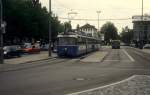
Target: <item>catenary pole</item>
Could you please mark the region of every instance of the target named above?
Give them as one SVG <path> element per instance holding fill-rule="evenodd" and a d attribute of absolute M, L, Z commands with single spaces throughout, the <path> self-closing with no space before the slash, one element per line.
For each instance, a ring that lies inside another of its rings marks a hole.
<path fill-rule="evenodd" d="M 98 32 L 100 28 L 99 29 L 99 24 L 100 18 L 99 18 L 101 11 L 97 11 L 98 17 Z"/>
<path fill-rule="evenodd" d="M 2 27 L 3 19 L 3 9 L 2 0 L 0 0 L 0 64 L 3 64 L 4 63 L 3 52 L 3 31 Z"/>
<path fill-rule="evenodd" d="M 144 38 L 143 35 L 144 34 L 144 21 L 143 21 L 144 12 L 143 11 L 144 8 L 143 8 L 145 6 L 143 5 L 143 0 L 142 0 L 142 10 L 141 11 L 142 11 L 142 14 L 141 14 L 141 20 L 142 20 L 142 31 L 140 37 L 142 37 L 140 39 L 141 40 L 141 45 L 140 48 L 142 49 L 143 48 L 143 40 L 144 40 L 143 38 Z M 145 35 L 144 36 L 145 36 Z"/>
<path fill-rule="evenodd" d="M 50 17 L 49 23 L 49 58 L 51 55 L 51 50 L 52 52 L 51 43 L 52 45 L 51 38 L 51 31 L 52 33 L 51 28 L 51 19 Z M 51 18 L 52 15 L 50 14 L 52 14 L 51 9 L 51 0 L 49 0 L 49 13 Z"/>

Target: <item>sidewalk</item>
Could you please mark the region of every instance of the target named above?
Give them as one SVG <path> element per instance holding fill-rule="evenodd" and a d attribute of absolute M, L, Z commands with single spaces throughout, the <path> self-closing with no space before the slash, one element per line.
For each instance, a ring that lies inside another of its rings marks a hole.
<path fill-rule="evenodd" d="M 132 48 L 137 50 L 139 51 L 146 52 L 144 53 L 149 53 L 150 55 L 150 49 L 144 49 L 134 48 Z"/>
<path fill-rule="evenodd" d="M 103 51 L 99 51 L 95 52 L 91 54 L 85 58 L 80 61 L 82 62 L 101 62 L 108 53 L 109 52 Z"/>
<path fill-rule="evenodd" d="M 48 51 L 43 51 L 38 54 L 33 54 L 23 55 L 22 57 L 18 58 L 5 59 L 4 62 L 4 64 L 18 64 L 32 62 L 46 59 L 50 58 L 48 56 Z M 55 56 L 54 53 L 53 56 Z"/>
<path fill-rule="evenodd" d="M 148 53 L 150 53 L 150 49 L 144 49 L 141 51 Z"/>
<path fill-rule="evenodd" d="M 22 57 L 18 58 L 6 59 L 4 60 L 4 64 L 0 64 L 0 73 L 3 72 L 14 71 L 28 68 L 32 67 L 41 66 L 44 64 L 40 62 L 38 64 L 31 64 L 35 62 L 36 63 L 36 61 L 42 61 L 54 58 L 55 56 L 56 58 L 56 54 L 52 53 L 52 57 L 48 57 L 48 51 L 43 51 L 38 54 L 33 54 L 23 55 Z"/>

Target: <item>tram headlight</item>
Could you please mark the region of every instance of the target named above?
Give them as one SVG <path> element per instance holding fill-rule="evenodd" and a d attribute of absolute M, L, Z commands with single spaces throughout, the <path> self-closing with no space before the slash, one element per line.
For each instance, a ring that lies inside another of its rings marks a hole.
<path fill-rule="evenodd" d="M 6 50 L 5 52 L 4 50 L 4 54 L 7 54 Z"/>
<path fill-rule="evenodd" d="M 67 48 L 64 48 L 65 53 L 67 50 Z"/>

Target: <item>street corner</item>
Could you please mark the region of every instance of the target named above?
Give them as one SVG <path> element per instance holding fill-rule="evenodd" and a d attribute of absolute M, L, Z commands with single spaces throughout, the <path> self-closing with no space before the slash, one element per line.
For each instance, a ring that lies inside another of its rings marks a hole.
<path fill-rule="evenodd" d="M 87 63 L 97 63 L 102 62 L 102 61 L 108 53 L 107 51 L 99 51 L 95 52 L 89 55 L 81 60 L 80 61 L 80 62 Z"/>
<path fill-rule="evenodd" d="M 150 81 L 150 76 L 146 75 L 135 75 L 133 76 L 132 76 L 127 79 L 123 80 L 119 82 L 114 83 L 109 85 L 104 86 L 91 89 L 79 92 L 68 94 L 66 95 L 150 95 L 150 93 L 148 89 L 149 89 L 150 82 L 149 79 Z"/>

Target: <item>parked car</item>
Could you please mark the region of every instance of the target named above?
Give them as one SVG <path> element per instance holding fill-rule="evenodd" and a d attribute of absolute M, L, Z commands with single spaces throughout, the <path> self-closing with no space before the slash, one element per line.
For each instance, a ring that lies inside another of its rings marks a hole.
<path fill-rule="evenodd" d="M 146 49 L 150 49 L 150 44 L 145 44 L 143 48 Z"/>
<path fill-rule="evenodd" d="M 31 48 L 32 47 L 31 43 L 24 43 L 22 47 L 25 48 Z"/>
<path fill-rule="evenodd" d="M 136 47 L 136 45 L 134 44 L 130 44 L 131 47 Z"/>
<path fill-rule="evenodd" d="M 33 45 L 30 43 L 24 43 L 24 46 L 23 44 L 22 49 L 23 53 L 33 54 L 34 53 L 40 53 L 41 49 L 40 48 L 39 43 L 34 43 L 34 45 Z"/>
<path fill-rule="evenodd" d="M 49 44 L 44 44 L 43 45 L 42 44 L 40 48 L 42 49 L 40 50 L 47 51 L 49 48 Z"/>
<path fill-rule="evenodd" d="M 28 54 L 36 53 L 40 53 L 41 50 L 39 50 L 41 49 L 34 46 L 31 47 L 25 48 L 22 49 L 23 53 L 30 53 Z"/>
<path fill-rule="evenodd" d="M 21 46 L 15 45 L 17 46 L 4 46 L 3 51 L 4 49 L 4 58 L 18 57 L 21 57 L 22 51 L 20 47 Z"/>
<path fill-rule="evenodd" d="M 45 45 L 41 45 L 41 47 L 40 47 L 42 51 L 48 51 L 49 49 L 49 44 L 43 44 Z M 51 48 L 52 52 L 56 53 L 57 51 L 57 46 L 53 47 L 53 45 L 51 45 Z"/>
<path fill-rule="evenodd" d="M 53 53 L 57 53 L 57 47 L 54 47 L 53 49 Z"/>

